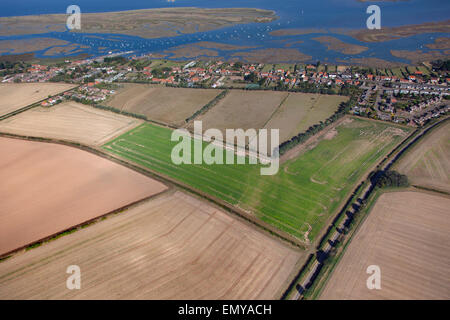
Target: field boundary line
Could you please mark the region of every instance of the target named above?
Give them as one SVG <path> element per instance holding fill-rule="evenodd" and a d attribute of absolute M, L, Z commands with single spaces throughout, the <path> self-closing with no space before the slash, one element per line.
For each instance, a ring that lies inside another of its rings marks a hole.
<path fill-rule="evenodd" d="M 425 191 L 432 192 L 430 193 L 436 194 L 436 193 L 442 196 L 443 195 L 450 196 L 450 194 L 449 192 L 437 189 L 433 189 L 433 188 L 426 187 L 419 185 L 412 185 L 412 187 L 413 187 L 420 190 Z"/>
<path fill-rule="evenodd" d="M 192 115 L 185 119 L 185 124 L 180 127 L 187 128 L 187 125 L 197 118 L 197 117 L 206 113 L 211 109 L 214 107 L 228 95 L 230 91 L 229 89 L 225 89 L 216 95 L 216 96 L 203 106 L 192 114 Z"/>
<path fill-rule="evenodd" d="M 140 205 L 142 203 L 166 193 L 170 191 L 170 187 L 166 186 L 169 188 L 160 192 L 143 198 L 130 203 L 123 206 L 90 219 L 70 227 L 57 232 L 53 234 L 32 242 L 20 247 L 0 255 L 0 263 L 5 260 L 18 253 L 24 250 L 29 250 L 40 246 L 44 244 L 52 241 L 57 239 L 62 236 L 64 236 L 79 230 L 96 223 L 108 217 L 128 210 L 133 207 Z M 2 134 L 0 132 L 0 137 Z"/>
<path fill-rule="evenodd" d="M 110 112 L 124 116 L 130 118 L 136 119 L 154 124 L 160 126 L 173 129 L 178 129 L 177 127 L 169 124 L 150 119 L 146 116 L 142 114 L 138 113 L 133 113 L 121 110 L 113 107 L 101 105 L 102 104 L 87 104 L 74 100 L 70 100 L 99 110 Z"/>
<path fill-rule="evenodd" d="M 286 101 L 290 95 L 292 93 L 288 91 L 286 97 L 284 97 L 278 106 L 272 113 L 269 117 L 267 121 L 263 124 L 262 128 L 265 128 L 266 126 L 269 122 L 279 110 Z"/>

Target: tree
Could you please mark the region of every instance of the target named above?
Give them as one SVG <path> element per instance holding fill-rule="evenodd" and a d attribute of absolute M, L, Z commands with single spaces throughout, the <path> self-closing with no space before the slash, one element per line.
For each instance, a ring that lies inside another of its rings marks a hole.
<path fill-rule="evenodd" d="M 435 60 L 437 61 L 433 61 L 432 64 L 433 68 L 438 71 L 450 71 L 450 60 L 444 60 L 446 61 L 439 60 Z"/>
<path fill-rule="evenodd" d="M 239 62 L 235 62 L 233 66 L 234 71 L 235 70 L 239 70 L 241 69 L 243 65 L 242 62 L 238 61 Z"/>
<path fill-rule="evenodd" d="M 409 185 L 408 179 L 406 175 L 401 174 L 396 171 L 390 170 L 386 171 L 378 171 L 373 174 L 371 178 L 373 183 L 374 181 L 375 185 L 380 188 L 395 187 L 408 187 Z"/>
<path fill-rule="evenodd" d="M 265 78 L 261 78 L 258 82 L 259 85 L 262 86 L 264 85 L 267 79 L 267 77 L 263 77 Z"/>
<path fill-rule="evenodd" d="M 258 78 L 255 72 L 253 72 L 248 75 L 244 76 L 244 80 L 250 82 L 254 83 L 255 82 L 259 79 Z"/>
<path fill-rule="evenodd" d="M 163 72 L 162 69 L 158 68 L 156 68 L 151 71 L 151 72 L 153 76 L 159 78 L 163 76 Z"/>

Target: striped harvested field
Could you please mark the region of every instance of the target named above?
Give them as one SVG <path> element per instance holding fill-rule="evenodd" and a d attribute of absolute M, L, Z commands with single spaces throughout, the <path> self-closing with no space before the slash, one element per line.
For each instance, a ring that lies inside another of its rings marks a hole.
<path fill-rule="evenodd" d="M 55 95 L 64 92 L 76 86 L 64 83 L 21 83 L 17 84 L 8 83 L 6 84 L 0 84 L 0 116 L 7 114 L 24 107 L 47 98 L 50 95 Z"/>
<path fill-rule="evenodd" d="M 327 283 L 320 299 L 450 299 L 450 282 L 449 278 L 450 262 L 450 198 L 429 193 L 408 191 L 383 193 L 376 202 L 367 219 L 352 240 Z M 376 265 L 380 267 L 381 275 L 381 290 L 368 290 L 366 282 L 370 275 L 365 271 L 369 265 Z"/>
<path fill-rule="evenodd" d="M 222 90 L 208 89 L 199 89 L 179 88 L 163 87 L 140 84 L 125 84 L 124 88 L 119 90 L 117 94 L 110 98 L 107 105 L 121 110 L 137 114 L 145 115 L 148 119 L 174 126 L 181 126 L 186 122 L 184 121 L 221 93 Z"/>
<path fill-rule="evenodd" d="M 178 191 L 163 194 L 98 223 L 0 263 L 0 299 L 267 299 L 278 298 L 286 287 L 288 278 L 302 253 L 290 248 L 241 221 L 202 201 Z M 78 265 L 81 271 L 81 290 L 68 290 L 66 286 L 66 268 L 70 265 Z"/>
<path fill-rule="evenodd" d="M 21 113 L 0 122 L 0 132 L 12 133 L 27 136 L 31 136 L 58 139 L 82 143 L 90 145 L 100 145 L 117 136 L 133 128 L 142 123 L 142 121 L 117 114 L 93 108 L 73 101 L 69 101 L 49 108 L 39 107 Z"/>
<path fill-rule="evenodd" d="M 435 129 L 425 137 L 404 156 L 395 168 L 400 172 L 407 175 L 412 184 L 450 193 L 450 122 L 448 122 Z"/>

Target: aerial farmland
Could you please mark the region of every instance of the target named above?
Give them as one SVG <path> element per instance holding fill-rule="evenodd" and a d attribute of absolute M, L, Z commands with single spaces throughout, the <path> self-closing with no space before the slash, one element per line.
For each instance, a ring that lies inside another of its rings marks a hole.
<path fill-rule="evenodd" d="M 181 89 L 142 85 L 126 85 L 106 103 L 120 111 L 144 115 L 149 121 L 69 101 L 50 107 L 35 107 L 0 121 L 0 132 L 17 135 L 15 139 L 1 138 L 4 151 L 9 149 L 1 179 L 13 181 L 2 193 L 8 197 L 0 205 L 0 211 L 4 211 L 1 254 L 10 258 L 0 263 L 0 299 L 13 296 L 18 299 L 183 299 L 273 299 L 282 297 L 307 258 L 306 251 L 317 245 L 327 226 L 336 216 L 353 190 L 386 155 L 407 138 L 413 130 L 409 127 L 348 116 L 343 117 L 282 156 L 278 173 L 273 176 L 260 176 L 262 165 L 172 164 L 171 152 L 176 142 L 170 140 L 174 129 L 167 126 L 192 129 L 192 119 L 204 121 L 204 128 L 281 128 L 281 142 L 330 117 L 348 97 L 287 92 Z M 84 271 L 84 291 L 68 291 L 58 285 L 66 276 L 56 271 L 68 264 L 74 255 Z M 40 181 L 27 188 L 19 188 L 23 179 Z M 38 290 L 41 277 L 49 278 L 47 290 Z M 19 137 L 35 137 L 47 142 L 22 141 Z M 62 255 L 57 254 L 70 242 L 72 248 Z M 95 154 L 70 147 L 79 145 Z M 72 230 L 62 238 L 57 235 L 66 230 Z M 194 100 L 189 100 L 194 91 L 199 92 Z M 39 217 L 40 223 L 34 223 L 30 217 Z M 446 148 L 442 138 L 439 152 Z M 142 175 L 120 164 L 147 174 Z M 52 144 L 58 140 L 67 145 Z M 77 190 L 76 197 L 68 190 Z M 159 178 L 164 184 L 147 176 Z M 223 149 L 224 155 L 233 151 Z"/>
<path fill-rule="evenodd" d="M 374 192 L 367 200 L 367 208 L 364 204 L 359 214 L 362 223 L 344 244 L 342 252 L 332 259 L 333 272 L 323 276 L 323 281 L 315 290 L 316 297 L 323 299 L 409 299 L 449 299 L 449 283 L 446 275 L 450 262 L 446 249 L 450 240 L 449 211 L 450 199 L 447 192 L 449 188 L 448 178 L 444 169 L 447 164 L 449 148 L 448 139 L 448 118 L 435 124 L 418 136 L 415 141 L 394 163 L 393 169 L 405 174 L 409 184 L 404 184 L 400 190 L 376 187 Z M 376 266 L 381 273 L 379 290 L 368 290 L 368 266 Z"/>
<path fill-rule="evenodd" d="M 266 122 L 288 96 L 288 92 L 268 92 L 236 90 L 231 90 L 215 107 L 196 119 L 203 122 L 204 129 L 215 128 L 223 131 L 228 128 L 240 128 L 244 129 L 253 128 L 263 128 Z"/>
<path fill-rule="evenodd" d="M 96 309 L 105 319 L 107 311 L 132 317 L 133 311 L 155 319 L 285 319 L 306 317 L 309 310 L 317 319 L 355 311 L 303 300 L 450 300 L 450 1 L 433 0 L 211 1 L 202 0 L 60 1 L 4 1 L 0 14 L 0 303 L 10 304 L 9 300 L 140 300 L 143 311 L 114 304 Z M 23 308 L 15 302 L 1 309 L 19 318 L 24 311 L 47 316 L 52 309 Z M 420 301 L 399 310 L 405 319 L 419 307 L 435 318 L 446 312 L 423 306 Z M 91 310 L 72 307 L 69 312 L 91 315 Z M 387 313 L 385 308 L 376 306 L 371 313 Z"/>
<path fill-rule="evenodd" d="M 307 130 L 308 128 L 325 120 L 333 114 L 338 108 L 340 103 L 348 101 L 348 97 L 340 96 L 314 94 L 298 93 L 289 93 L 289 95 L 280 107 L 266 123 L 264 128 L 271 129 L 281 128 L 280 133 L 280 141 L 285 141 L 299 133 Z"/>

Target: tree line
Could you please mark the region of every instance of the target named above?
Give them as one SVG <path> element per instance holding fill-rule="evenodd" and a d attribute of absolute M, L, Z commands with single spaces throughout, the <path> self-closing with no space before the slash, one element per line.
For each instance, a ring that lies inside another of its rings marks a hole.
<path fill-rule="evenodd" d="M 141 114 L 138 114 L 122 110 L 113 107 L 97 104 L 92 104 L 92 106 L 96 108 L 113 112 L 123 115 L 128 116 L 135 118 L 144 120 L 148 120 L 146 116 Z"/>
<path fill-rule="evenodd" d="M 391 170 L 386 171 L 380 170 L 373 173 L 370 177 L 372 184 L 379 188 L 400 187 L 409 187 L 409 182 L 407 176 L 403 174 L 398 173 L 397 171 Z"/>
<path fill-rule="evenodd" d="M 286 152 L 299 144 L 303 143 L 309 138 L 322 130 L 329 125 L 341 118 L 349 111 L 351 106 L 355 103 L 357 98 L 353 94 L 347 102 L 342 102 L 339 106 L 338 110 L 331 116 L 324 121 L 320 121 L 320 124 L 315 124 L 310 127 L 304 132 L 300 133 L 288 140 L 280 144 L 279 149 L 279 154 L 282 155 Z"/>
<path fill-rule="evenodd" d="M 200 109 L 198 110 L 192 115 L 186 119 L 185 120 L 186 123 L 194 119 L 199 115 L 205 112 L 217 104 L 221 99 L 225 97 L 226 94 L 228 94 L 229 90 L 224 90 L 212 100 Z"/>

